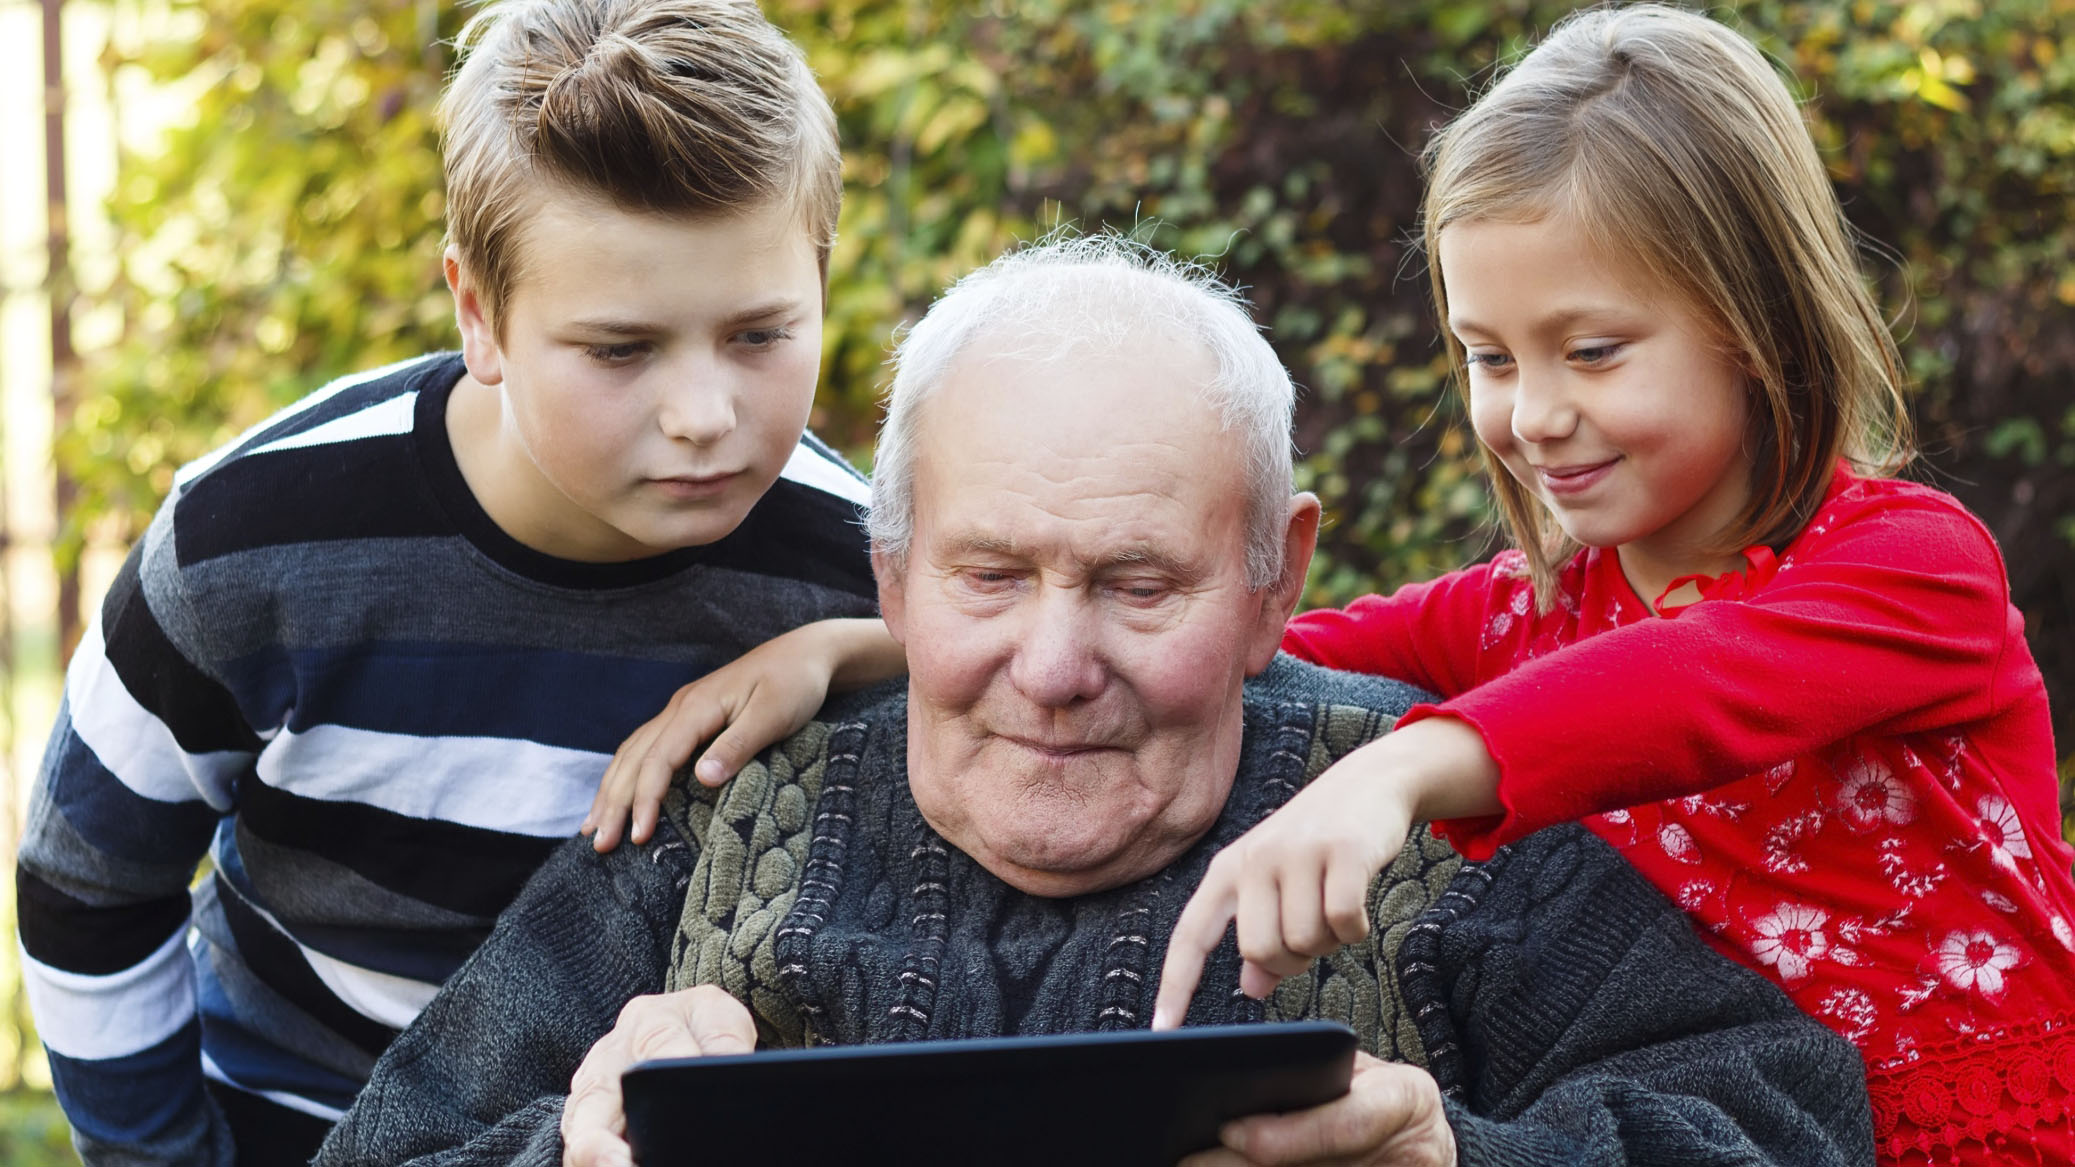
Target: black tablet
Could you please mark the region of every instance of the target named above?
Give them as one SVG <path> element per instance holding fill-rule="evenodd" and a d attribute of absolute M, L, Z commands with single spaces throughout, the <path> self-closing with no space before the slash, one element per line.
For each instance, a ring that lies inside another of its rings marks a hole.
<path fill-rule="evenodd" d="M 1165 1167 L 1190 1152 L 1215 1145 L 1218 1126 L 1235 1116 L 1309 1108 L 1347 1093 L 1356 1041 L 1353 1031 L 1332 1022 L 1290 1023 L 773 1051 L 740 1056 L 662 1060 L 638 1064 L 623 1076 L 624 1106 L 632 1149 L 642 1167 L 677 1167 L 692 1164 L 991 1164 L 1099 1167 Z"/>

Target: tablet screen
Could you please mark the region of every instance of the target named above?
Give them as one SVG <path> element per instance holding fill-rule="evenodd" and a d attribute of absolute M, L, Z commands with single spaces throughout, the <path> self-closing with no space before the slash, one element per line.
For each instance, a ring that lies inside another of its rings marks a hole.
<path fill-rule="evenodd" d="M 629 1141 L 642 1167 L 722 1163 L 772 1167 L 790 1163 L 1021 1164 L 1151 1167 L 1215 1145 L 1217 1127 L 1235 1116 L 1309 1108 L 1347 1093 L 1356 1036 L 1344 1026 L 1322 1022 L 1290 1023 L 773 1051 L 733 1057 L 655 1061 L 637 1065 L 622 1077 Z"/>

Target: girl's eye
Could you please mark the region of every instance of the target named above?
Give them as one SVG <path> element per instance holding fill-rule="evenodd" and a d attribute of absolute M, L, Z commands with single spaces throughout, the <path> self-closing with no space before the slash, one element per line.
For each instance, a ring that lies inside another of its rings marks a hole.
<path fill-rule="evenodd" d="M 1620 343 L 1606 343 L 1579 347 L 1570 351 L 1567 355 L 1567 359 L 1578 364 L 1589 365 L 1603 364 L 1615 357 L 1626 346 Z"/>
<path fill-rule="evenodd" d="M 621 342 L 623 343 L 600 345 L 586 345 L 583 350 L 591 360 L 604 365 L 621 365 L 631 361 L 647 350 L 646 342 Z"/>
<path fill-rule="evenodd" d="M 746 347 L 756 350 L 766 350 L 776 346 L 793 335 L 792 330 L 784 327 L 748 330 L 737 335 L 737 340 Z"/>
<path fill-rule="evenodd" d="M 1480 367 L 1488 371 L 1497 371 L 1509 366 L 1512 362 L 1510 355 L 1498 352 L 1471 352 L 1466 355 L 1466 363 L 1473 367 Z"/>

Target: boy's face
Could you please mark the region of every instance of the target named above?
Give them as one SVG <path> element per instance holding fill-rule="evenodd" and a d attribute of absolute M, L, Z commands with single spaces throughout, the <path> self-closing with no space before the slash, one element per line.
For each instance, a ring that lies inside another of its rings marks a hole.
<path fill-rule="evenodd" d="M 502 340 L 495 335 L 465 271 L 450 250 L 447 262 L 470 374 L 457 389 L 448 424 L 465 477 L 494 521 L 524 544 L 554 556 L 585 561 L 620 561 L 713 542 L 731 533 L 775 480 L 807 423 L 821 351 L 822 280 L 815 248 L 792 208 L 776 205 L 725 218 L 688 218 L 623 211 L 597 199 L 547 197 L 523 233 L 520 270 L 503 305 Z M 492 387 L 497 400 L 468 384 Z"/>

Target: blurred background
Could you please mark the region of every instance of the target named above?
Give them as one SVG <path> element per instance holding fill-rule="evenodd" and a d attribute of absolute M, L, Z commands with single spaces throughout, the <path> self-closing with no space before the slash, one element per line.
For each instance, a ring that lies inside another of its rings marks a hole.
<path fill-rule="evenodd" d="M 1572 5 L 1505 0 L 765 0 L 764 9 L 805 47 L 841 118 L 848 189 L 831 276 L 824 377 L 813 425 L 867 466 L 887 336 L 951 280 L 1011 244 L 1057 226 L 1116 227 L 1209 262 L 1242 285 L 1300 384 L 1300 484 L 1321 494 L 1330 519 L 1308 597 L 1316 605 L 1434 575 L 1496 550 L 1487 497 L 1452 399 L 1413 236 L 1420 144 L 1507 59 Z M 442 208 L 433 108 L 465 8 L 438 0 L 0 0 L 0 846 L 11 860 L 70 644 L 178 466 L 333 376 L 457 343 L 439 268 Z M 1790 70 L 1912 372 L 1925 457 L 1916 474 L 1964 500 L 1998 535 L 2054 705 L 2065 809 L 2075 755 L 2075 0 L 1755 0 L 1712 7 Z M 0 1164 L 72 1162 L 14 967 L 10 878 L 0 903 Z"/>

